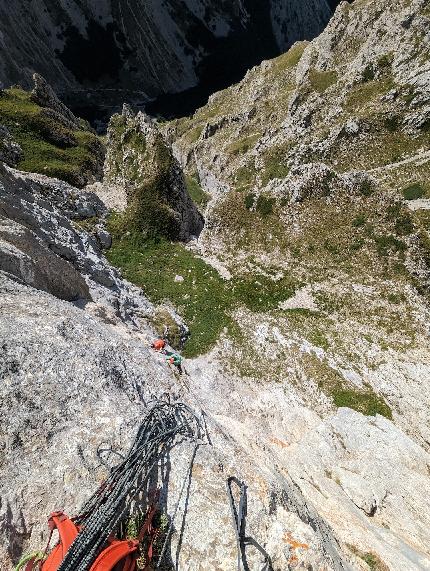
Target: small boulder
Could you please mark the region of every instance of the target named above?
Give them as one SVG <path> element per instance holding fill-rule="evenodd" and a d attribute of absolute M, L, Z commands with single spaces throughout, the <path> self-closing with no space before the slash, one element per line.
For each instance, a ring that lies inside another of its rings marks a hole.
<path fill-rule="evenodd" d="M 112 243 L 112 238 L 109 232 L 103 228 L 101 227 L 97 227 L 96 230 L 96 236 L 98 241 L 103 249 L 108 249 L 111 247 Z"/>

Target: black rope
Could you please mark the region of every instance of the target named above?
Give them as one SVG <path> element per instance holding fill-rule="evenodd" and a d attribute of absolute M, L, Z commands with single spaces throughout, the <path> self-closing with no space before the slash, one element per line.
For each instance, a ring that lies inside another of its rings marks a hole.
<path fill-rule="evenodd" d="M 191 409 L 183 403 L 174 403 L 156 401 L 142 422 L 129 452 L 120 464 L 112 468 L 109 476 L 96 493 L 91 496 L 81 509 L 81 515 L 75 518 L 75 523 L 84 527 L 69 549 L 57 571 L 88 571 L 109 537 L 117 528 L 127 511 L 130 503 L 146 485 L 150 475 L 162 455 L 172 447 L 177 436 L 197 442 L 201 437 L 200 421 Z"/>
<path fill-rule="evenodd" d="M 226 483 L 231 512 L 233 517 L 237 546 L 237 571 L 250 571 L 247 561 L 246 550 L 247 546 L 254 546 L 264 557 L 264 563 L 261 571 L 274 571 L 270 557 L 263 547 L 256 542 L 253 538 L 246 536 L 247 499 L 247 488 L 246 484 L 235 477 L 229 477 Z M 237 508 L 232 487 L 234 483 L 240 491 L 238 508 Z"/>

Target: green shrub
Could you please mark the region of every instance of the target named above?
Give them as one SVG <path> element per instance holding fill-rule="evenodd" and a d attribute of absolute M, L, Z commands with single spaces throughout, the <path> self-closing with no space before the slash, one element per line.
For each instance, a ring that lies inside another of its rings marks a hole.
<path fill-rule="evenodd" d="M 380 56 L 377 61 L 377 67 L 382 70 L 387 70 L 385 69 L 391 68 L 394 58 L 394 55 L 391 51 L 390 53 Z"/>
<path fill-rule="evenodd" d="M 118 237 L 127 232 L 135 235 L 142 235 L 142 239 L 155 239 L 161 237 L 171 240 L 177 239 L 180 232 L 180 223 L 175 210 L 171 207 L 172 199 L 169 190 L 171 186 L 171 175 L 175 158 L 159 133 L 156 138 L 149 151 L 135 154 L 136 149 L 130 146 L 129 163 L 123 162 L 121 168 L 127 179 L 133 182 L 128 187 L 128 204 L 124 213 L 113 215 L 111 223 Z M 125 155 L 123 137 L 116 140 L 119 156 Z M 195 187 L 194 192 L 200 193 Z"/>
<path fill-rule="evenodd" d="M 363 214 L 359 214 L 353 219 L 352 224 L 353 227 L 360 227 L 365 225 L 367 220 L 365 215 Z"/>
<path fill-rule="evenodd" d="M 410 214 L 404 214 L 396 220 L 395 227 L 395 231 L 397 235 L 404 236 L 410 235 L 414 230 L 414 226 Z"/>
<path fill-rule="evenodd" d="M 396 116 L 389 116 L 384 119 L 384 123 L 385 127 L 388 131 L 393 133 L 398 131 L 399 129 L 399 118 Z"/>
<path fill-rule="evenodd" d="M 374 190 L 371 181 L 367 179 L 365 179 L 360 186 L 360 193 L 365 196 L 370 196 L 372 195 Z"/>
<path fill-rule="evenodd" d="M 390 252 L 404 252 L 406 249 L 406 245 L 403 241 L 398 239 L 394 236 L 390 234 L 391 235 L 382 235 L 374 237 L 378 254 L 381 256 L 387 257 Z"/>
<path fill-rule="evenodd" d="M 415 183 L 403 189 L 402 193 L 404 198 L 407 200 L 413 200 L 421 198 L 426 194 L 424 189 L 421 183 Z"/>
<path fill-rule="evenodd" d="M 256 209 L 259 214 L 264 217 L 269 215 L 273 213 L 273 207 L 276 202 L 275 198 L 268 197 L 264 195 L 259 195 L 256 202 Z"/>
<path fill-rule="evenodd" d="M 257 196 L 253 193 L 250 193 L 246 195 L 244 200 L 245 204 L 245 207 L 249 210 L 253 208 L 255 203 L 256 197 Z"/>
<path fill-rule="evenodd" d="M 371 81 L 375 79 L 375 72 L 374 67 L 372 63 L 369 63 L 364 69 L 362 75 L 362 81 L 367 82 Z"/>

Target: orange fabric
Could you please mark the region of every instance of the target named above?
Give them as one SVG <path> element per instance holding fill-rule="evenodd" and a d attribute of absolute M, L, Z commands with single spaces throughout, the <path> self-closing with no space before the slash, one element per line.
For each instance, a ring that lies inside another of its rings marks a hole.
<path fill-rule="evenodd" d="M 112 571 L 116 564 L 138 549 L 139 541 L 115 541 L 107 548 L 101 552 L 91 567 L 89 571 Z"/>
<path fill-rule="evenodd" d="M 79 531 L 76 525 L 62 512 L 53 512 L 48 521 L 51 530 L 57 528 L 60 536 L 60 542 L 52 551 L 42 566 L 42 571 L 57 571 L 69 548 L 78 534 Z"/>

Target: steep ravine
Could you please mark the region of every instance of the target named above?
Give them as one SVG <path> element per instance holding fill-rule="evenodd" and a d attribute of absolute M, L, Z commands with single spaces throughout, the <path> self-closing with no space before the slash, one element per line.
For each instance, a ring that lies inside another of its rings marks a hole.
<path fill-rule="evenodd" d="M 161 99 L 156 109 L 175 115 L 187 105 L 190 111 L 206 101 L 209 94 L 240 79 L 248 68 L 279 53 L 297 39 L 312 39 L 324 28 L 332 12 L 325 0 L 272 0 L 264 4 L 253 0 L 226 2 L 198 0 L 158 2 L 153 0 L 142 3 L 136 0 L 125 2 L 86 0 L 57 3 L 51 0 L 38 0 L 32 3 L 2 0 L 0 4 L 0 43 L 2 55 L 0 63 L 0 87 L 18 84 L 28 88 L 34 70 L 44 76 L 67 103 L 89 117 L 107 113 L 124 102 L 142 104 L 159 96 L 195 88 L 179 101 L 170 98 L 166 103 Z"/>

